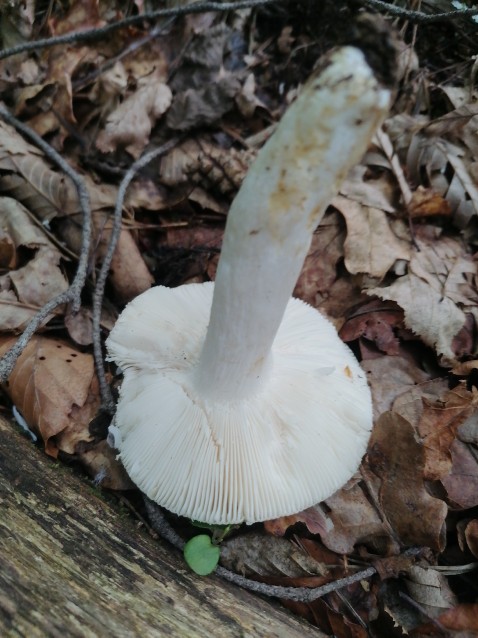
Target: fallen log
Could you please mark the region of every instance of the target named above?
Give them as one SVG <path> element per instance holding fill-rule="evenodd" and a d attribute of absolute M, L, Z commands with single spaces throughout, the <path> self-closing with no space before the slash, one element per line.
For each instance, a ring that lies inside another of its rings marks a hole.
<path fill-rule="evenodd" d="M 274 602 L 265 600 L 215 577 L 201 578 L 190 572 L 179 554 L 166 543 L 155 540 L 115 503 L 105 501 L 92 484 L 67 467 L 50 459 L 21 434 L 8 420 L 0 417 L 0 636 L 7 638 L 82 638 L 186 636 L 191 637 L 288 637 L 324 636 L 321 632 L 291 615 Z"/>

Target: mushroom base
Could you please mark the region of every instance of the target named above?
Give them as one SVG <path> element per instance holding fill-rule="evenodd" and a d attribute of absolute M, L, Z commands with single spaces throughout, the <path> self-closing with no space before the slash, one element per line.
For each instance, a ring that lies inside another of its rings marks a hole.
<path fill-rule="evenodd" d="M 125 372 L 115 420 L 122 439 L 119 443 L 120 457 L 130 477 L 149 498 L 176 514 L 210 524 L 252 523 L 296 513 L 330 496 L 354 474 L 366 449 L 372 425 L 371 399 L 365 375 L 351 352 L 339 338 L 333 325 L 312 307 L 293 297 L 289 302 L 271 350 L 271 370 L 259 390 L 248 397 L 228 401 L 208 400 L 199 395 L 195 374 L 208 324 L 214 284 L 189 284 L 176 289 L 156 287 L 137 297 L 121 315 L 107 342 L 109 355 Z"/>

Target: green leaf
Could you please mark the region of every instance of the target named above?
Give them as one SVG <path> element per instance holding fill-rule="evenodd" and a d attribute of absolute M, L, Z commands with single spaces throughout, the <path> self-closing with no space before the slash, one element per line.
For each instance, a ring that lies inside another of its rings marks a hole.
<path fill-rule="evenodd" d="M 220 555 L 220 550 L 218 546 L 213 545 L 209 536 L 205 534 L 201 534 L 194 537 L 185 544 L 184 551 L 184 556 L 187 563 L 192 570 L 199 575 L 206 576 L 214 571 L 218 563 Z"/>

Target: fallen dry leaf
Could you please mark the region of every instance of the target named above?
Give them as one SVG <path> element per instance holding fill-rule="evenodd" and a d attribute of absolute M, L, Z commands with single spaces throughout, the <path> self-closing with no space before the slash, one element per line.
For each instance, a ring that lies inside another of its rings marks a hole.
<path fill-rule="evenodd" d="M 45 337 L 35 336 L 30 341 L 20 357 L 8 381 L 7 391 L 11 399 L 31 429 L 41 437 L 45 444 L 45 451 L 56 458 L 58 452 L 55 436 L 69 428 L 81 428 L 85 438 L 89 439 L 88 424 L 99 409 L 99 397 L 92 355 L 80 352 L 67 342 Z M 11 338 L 3 338 L 1 342 L 0 355 L 4 354 L 13 344 L 15 340 Z"/>
<path fill-rule="evenodd" d="M 167 111 L 171 104 L 172 96 L 170 88 L 155 74 L 147 78 L 147 83 L 137 89 L 135 93 L 126 98 L 107 118 L 105 129 L 101 131 L 96 141 L 97 148 L 105 153 L 114 151 L 122 145 L 135 158 L 139 157 L 149 141 L 151 131 L 157 120 Z"/>
<path fill-rule="evenodd" d="M 375 300 L 362 305 L 358 308 L 349 316 L 340 330 L 340 337 L 346 342 L 350 342 L 362 338 L 374 344 L 379 351 L 394 356 L 400 354 L 400 342 L 397 335 L 397 329 L 403 324 L 403 313 L 401 309 L 393 303 L 385 304 L 382 302 Z"/>
<path fill-rule="evenodd" d="M 404 310 L 406 326 L 413 332 L 421 337 L 426 344 L 436 349 L 437 353 L 443 357 L 445 363 L 455 360 L 455 353 L 452 346 L 454 339 L 465 325 L 466 321 L 465 310 L 473 311 L 476 305 L 477 293 L 474 282 L 476 275 L 476 265 L 466 251 L 462 242 L 448 237 L 439 237 L 432 240 L 416 240 L 419 250 L 412 252 L 408 273 L 398 278 L 389 286 L 371 288 L 366 290 L 367 294 L 377 296 L 382 299 L 394 301 Z"/>
<path fill-rule="evenodd" d="M 383 516 L 381 511 L 371 500 L 360 482 L 356 482 L 352 479 L 348 484 L 325 501 L 328 513 L 327 517 L 332 523 L 333 527 L 320 537 L 326 547 L 340 554 L 348 554 L 359 544 L 365 544 L 375 553 L 379 555 L 387 555 L 398 550 L 397 546 L 388 522 Z"/>
<path fill-rule="evenodd" d="M 211 125 L 219 119 L 233 107 L 235 97 L 241 89 L 241 85 L 239 79 L 233 75 L 220 76 L 212 83 L 198 89 L 188 89 L 174 97 L 166 118 L 167 126 L 174 130 L 181 131 L 187 131 L 197 127 Z"/>
<path fill-rule="evenodd" d="M 328 571 L 327 567 L 310 556 L 305 551 L 289 540 L 282 538 L 273 537 L 256 532 L 246 534 L 227 539 L 221 543 L 221 564 L 231 570 L 247 576 L 259 576 L 271 578 L 279 578 L 284 577 L 295 578 L 327 575 Z"/>
<path fill-rule="evenodd" d="M 425 567 L 418 565 L 413 565 L 409 568 L 405 582 L 409 593 L 413 600 L 420 605 L 422 610 L 430 617 L 437 617 L 443 608 L 447 609 L 453 607 L 456 603 L 456 598 L 453 593 L 445 576 L 431 567 Z"/>
<path fill-rule="evenodd" d="M 39 151 L 27 143 L 10 127 L 0 120 L 0 167 L 8 173 L 0 178 L 0 188 L 22 202 L 46 225 L 54 218 L 59 218 L 57 230 L 63 240 L 74 253 L 80 254 L 82 239 L 81 235 L 82 229 L 76 214 L 80 212 L 76 190 L 72 182 L 62 174 L 51 170 Z M 121 234 L 110 273 L 110 279 L 117 292 L 120 301 L 127 302 L 151 286 L 153 279 L 143 259 L 136 243 L 128 230 L 124 229 Z M 110 234 L 111 222 L 111 213 L 104 210 L 112 210 L 116 199 L 116 188 L 106 184 L 96 185 L 89 176 L 85 174 L 84 179 L 90 195 L 94 233 L 92 244 L 98 259 L 103 257 Z"/>
<path fill-rule="evenodd" d="M 478 559 L 478 519 L 474 519 L 466 522 L 463 529 L 466 545 L 473 555 Z M 465 549 L 464 542 L 461 546 L 462 551 Z"/>
<path fill-rule="evenodd" d="M 339 261 L 343 256 L 343 247 L 345 234 L 339 213 L 332 211 L 325 215 L 318 230 L 313 234 L 312 241 L 293 294 L 297 297 L 316 307 L 324 295 L 328 295 L 330 288 L 338 278 L 337 265 Z"/>
<path fill-rule="evenodd" d="M 264 527 L 267 532 L 275 536 L 283 536 L 289 528 L 298 523 L 303 523 L 311 533 L 321 535 L 326 533 L 333 528 L 333 524 L 327 516 L 320 504 L 314 506 L 296 514 L 266 521 L 264 523 Z"/>
<path fill-rule="evenodd" d="M 448 635 L 460 638 L 475 638 L 478 632 L 478 604 L 459 604 L 438 615 L 435 619 L 444 630 L 450 630 Z M 411 632 L 412 636 L 437 636 L 437 624 L 429 622 L 422 625 Z"/>
<path fill-rule="evenodd" d="M 448 501 L 454 510 L 461 509 L 468 509 L 478 506 L 478 459 L 472 447 L 458 440 L 454 440 L 449 449 L 451 456 L 451 468 L 449 473 L 440 480 L 446 491 Z"/>
<path fill-rule="evenodd" d="M 421 184 L 423 174 L 427 175 L 429 187 L 437 194 L 445 198 L 449 205 L 453 214 L 455 223 L 462 228 L 466 228 L 472 217 L 478 214 L 478 189 L 471 176 L 464 158 L 464 152 L 461 148 L 442 138 L 426 136 L 418 132 L 411 141 L 407 156 L 407 167 L 411 178 L 417 184 Z"/>
<path fill-rule="evenodd" d="M 399 259 L 408 261 L 410 257 L 410 243 L 402 239 L 394 232 L 388 220 L 386 212 L 378 208 L 364 205 L 342 196 L 334 197 L 333 204 L 345 218 L 347 226 L 347 234 L 344 247 L 346 268 L 351 274 L 364 273 L 380 281 Z"/>
<path fill-rule="evenodd" d="M 10 197 L 2 197 L 0 201 L 0 222 L 4 235 L 8 240 L 9 252 L 16 268 L 9 270 L 8 274 L 0 278 L 1 285 L 0 300 L 0 327 L 1 331 L 21 330 L 41 307 L 52 298 L 68 289 L 68 282 L 60 266 L 61 254 L 44 233 L 33 221 L 26 208 L 20 203 Z M 32 253 L 31 258 L 25 263 L 16 256 L 26 249 Z M 45 324 L 52 318 L 53 314 L 46 318 Z"/>
<path fill-rule="evenodd" d="M 369 450 L 364 466 L 365 478 L 372 474 L 379 478 L 378 498 L 381 510 L 389 522 L 397 539 L 404 545 L 423 545 L 439 551 L 443 550 L 445 543 L 445 529 L 444 524 L 448 508 L 442 500 L 433 497 L 428 493 L 424 481 L 425 453 L 424 446 L 417 441 L 415 430 L 405 418 L 393 412 L 386 412 L 380 417 L 375 425 L 369 445 Z"/>
<path fill-rule="evenodd" d="M 94 483 L 102 488 L 116 490 L 127 490 L 134 489 L 135 486 L 130 479 L 121 463 L 117 459 L 117 452 L 104 440 L 89 445 L 80 440 L 75 447 L 73 454 L 79 460 L 91 477 L 93 477 Z M 59 436 L 59 446 L 62 450 L 63 435 Z"/>
<path fill-rule="evenodd" d="M 392 409 L 393 404 L 397 397 L 406 393 L 410 388 L 423 383 L 429 380 L 429 375 L 408 359 L 400 356 L 391 356 L 383 355 L 379 357 L 362 361 L 361 365 L 367 374 L 367 378 L 372 392 L 374 415 L 375 421 L 383 413 Z"/>
<path fill-rule="evenodd" d="M 440 195 L 433 192 L 433 190 L 420 186 L 413 192 L 411 200 L 407 206 L 409 214 L 411 218 L 418 218 L 434 216 L 447 216 L 451 215 L 451 207 L 448 201 Z"/>
<path fill-rule="evenodd" d="M 198 137 L 189 139 L 172 150 L 161 160 L 160 179 L 163 184 L 173 187 L 185 184 L 196 185 L 200 184 L 204 188 L 226 195 L 234 194 L 240 186 L 255 155 L 254 151 L 246 150 L 238 150 L 234 148 L 221 148 L 204 137 Z"/>

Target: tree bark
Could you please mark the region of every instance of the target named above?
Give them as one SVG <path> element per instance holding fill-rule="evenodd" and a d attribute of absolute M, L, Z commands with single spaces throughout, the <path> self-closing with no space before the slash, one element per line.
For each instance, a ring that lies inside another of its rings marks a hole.
<path fill-rule="evenodd" d="M 0 418 L 0 636 L 7 638 L 67 638 L 188 637 L 287 637 L 324 636 L 318 630 L 295 618 L 279 606 L 214 577 L 200 578 L 188 570 L 181 556 L 167 544 L 154 540 L 116 506 L 102 500 L 92 485 L 61 464 L 52 461 L 4 419 Z"/>

